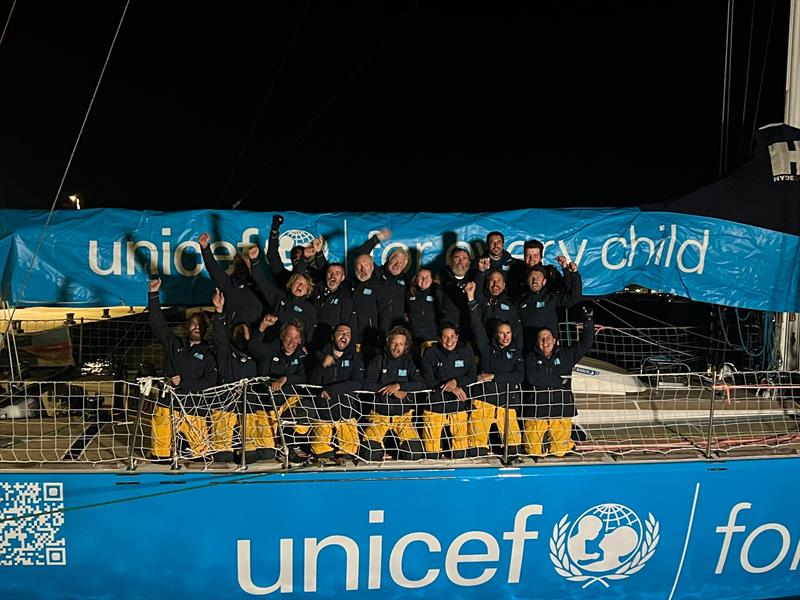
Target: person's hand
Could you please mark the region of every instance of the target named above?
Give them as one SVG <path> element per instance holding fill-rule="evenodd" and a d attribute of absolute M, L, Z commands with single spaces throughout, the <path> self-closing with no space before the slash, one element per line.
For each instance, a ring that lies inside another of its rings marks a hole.
<path fill-rule="evenodd" d="M 149 291 L 150 293 L 154 293 L 158 292 L 161 286 L 161 280 L 160 278 L 157 278 L 149 280 Z"/>
<path fill-rule="evenodd" d="M 478 259 L 478 270 L 481 272 L 485 272 L 489 269 L 490 265 L 490 258 L 488 257 L 482 257 Z"/>
<path fill-rule="evenodd" d="M 277 392 L 281 391 L 283 386 L 285 385 L 288 379 L 285 375 L 275 380 L 270 383 L 270 387 L 273 392 Z"/>
<path fill-rule="evenodd" d="M 475 281 L 469 281 L 465 286 L 465 291 L 468 301 L 473 301 L 475 297 L 476 285 Z"/>
<path fill-rule="evenodd" d="M 198 242 L 202 249 L 204 249 L 208 248 L 209 244 L 210 237 L 209 237 L 208 233 L 204 232 L 198 237 Z"/>
<path fill-rule="evenodd" d="M 272 218 L 272 224 L 271 228 L 276 231 L 278 231 L 284 220 L 282 216 L 283 215 L 274 215 Z"/>
<path fill-rule="evenodd" d="M 388 240 L 391 238 L 392 234 L 391 230 L 387 228 L 382 228 L 376 235 L 376 236 L 380 242 L 383 242 Z"/>
<path fill-rule="evenodd" d="M 170 382 L 171 382 L 173 386 L 179 386 L 181 382 L 181 376 L 179 375 L 175 375 L 170 378 Z"/>
<path fill-rule="evenodd" d="M 577 265 L 573 262 L 569 262 L 565 256 L 560 255 L 555 259 L 565 272 L 567 270 L 574 272 L 578 271 L 577 270 Z"/>
<path fill-rule="evenodd" d="M 458 400 L 463 401 L 467 400 L 467 395 L 465 391 L 460 387 L 456 387 L 453 391 L 453 392 Z"/>
<path fill-rule="evenodd" d="M 215 288 L 215 292 L 212 296 L 212 302 L 215 308 L 217 313 L 222 313 L 223 311 L 225 299 L 224 298 L 224 294 L 218 289 L 220 288 Z"/>
<path fill-rule="evenodd" d="M 262 319 L 258 327 L 259 331 L 263 332 L 269 327 L 273 325 L 278 321 L 278 317 L 273 314 L 266 314 Z"/>
<path fill-rule="evenodd" d="M 458 386 L 455 378 L 453 378 L 445 383 L 439 388 L 444 392 L 453 392 Z"/>
<path fill-rule="evenodd" d="M 326 355 L 323 360 L 322 362 L 322 366 L 326 368 L 328 368 L 334 365 L 335 363 L 335 359 L 334 357 L 330 355 Z"/>
<path fill-rule="evenodd" d="M 311 241 L 311 246 L 315 254 L 323 251 L 324 244 L 324 236 L 320 236 Z"/>
<path fill-rule="evenodd" d="M 258 258 L 259 254 L 259 247 L 256 245 L 252 245 L 248 250 L 248 256 L 251 261 L 255 261 Z"/>
<path fill-rule="evenodd" d="M 332 398 L 331 397 L 327 390 L 324 390 L 320 393 L 320 397 L 325 400 L 329 400 Z"/>
<path fill-rule="evenodd" d="M 398 394 L 400 391 L 400 384 L 396 382 L 395 383 L 389 384 L 379 389 L 378 392 L 381 394 L 390 395 L 394 395 L 399 397 Z"/>
<path fill-rule="evenodd" d="M 394 393 L 395 397 L 401 400 L 404 400 L 408 394 L 408 392 L 398 390 L 398 391 Z"/>
<path fill-rule="evenodd" d="M 477 378 L 477 382 L 479 383 L 494 380 L 495 376 L 493 373 L 480 373 Z"/>

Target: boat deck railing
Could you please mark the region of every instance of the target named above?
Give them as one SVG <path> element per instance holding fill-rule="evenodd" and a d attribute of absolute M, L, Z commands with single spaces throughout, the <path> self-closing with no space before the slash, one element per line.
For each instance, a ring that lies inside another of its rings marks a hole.
<path fill-rule="evenodd" d="M 0 468 L 23 468 L 192 469 L 383 468 L 388 467 L 491 464 L 522 465 L 671 458 L 722 458 L 739 455 L 797 454 L 800 450 L 800 372 L 760 372 L 714 373 L 673 371 L 597 378 L 590 373 L 575 373 L 571 383 L 576 414 L 568 424 L 570 397 L 557 390 L 524 391 L 515 386 L 484 382 L 467 386 L 465 402 L 443 405 L 437 389 L 410 393 L 401 401 L 368 391 L 352 391 L 326 400 L 317 386 L 277 384 L 265 378 L 250 379 L 189 394 L 178 393 L 168 380 L 146 377 L 137 381 L 82 379 L 70 381 L 0 381 Z"/>

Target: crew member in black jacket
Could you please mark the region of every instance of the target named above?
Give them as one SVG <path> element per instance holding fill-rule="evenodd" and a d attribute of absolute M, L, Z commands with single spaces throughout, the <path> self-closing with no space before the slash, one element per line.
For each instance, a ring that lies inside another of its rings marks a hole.
<path fill-rule="evenodd" d="M 422 445 L 416 430 L 413 425 L 413 416 L 416 405 L 414 393 L 425 389 L 425 384 L 410 354 L 412 340 L 410 332 L 404 327 L 398 326 L 391 330 L 386 339 L 386 348 L 384 353 L 373 358 L 369 365 L 365 385 L 366 390 L 376 393 L 364 435 L 364 445 L 361 452 L 362 458 L 367 461 L 381 461 L 384 455 L 384 439 L 389 430 L 393 431 L 399 441 L 399 458 L 419 461 L 424 455 Z"/>
<path fill-rule="evenodd" d="M 459 344 L 459 331 L 454 324 L 445 321 L 440 324 L 439 335 L 439 343 L 426 351 L 422 358 L 421 370 L 427 386 L 431 390 L 429 406 L 423 411 L 423 433 L 422 438 L 426 453 L 429 458 L 438 458 L 441 452 L 441 437 L 444 426 L 448 426 L 450 454 L 452 458 L 465 458 L 468 445 L 468 411 L 472 405 L 465 388 L 476 381 L 476 368 L 474 352 L 468 344 Z"/>
<path fill-rule="evenodd" d="M 527 387 L 530 391 L 525 393 L 522 412 L 525 432 L 525 451 L 531 455 L 544 455 L 543 441 L 546 431 L 550 434 L 549 454 L 562 457 L 575 446 L 571 438 L 572 420 L 576 412 L 571 386 L 572 369 L 590 349 L 594 339 L 595 329 L 592 312 L 584 308 L 583 330 L 577 344 L 569 346 L 560 346 L 552 331 L 546 328 L 539 331 L 535 349 L 525 357 Z"/>
<path fill-rule="evenodd" d="M 559 334 L 557 308 L 574 306 L 582 299 L 582 280 L 575 263 L 568 263 L 565 257 L 559 255 L 557 259 L 564 272 L 563 282 L 565 287 L 568 291 L 556 292 L 547 289 L 547 277 L 545 268 L 541 265 L 533 267 L 528 276 L 529 293 L 520 301 L 518 307 L 523 329 L 523 348 L 526 353 L 531 352 L 536 346 L 536 337 L 539 330 L 543 328 L 549 329 L 556 338 Z"/>
<path fill-rule="evenodd" d="M 313 292 L 313 281 L 306 273 L 295 273 L 290 276 L 284 290 L 277 287 L 267 276 L 260 264 L 258 259 L 257 248 L 251 250 L 251 256 L 255 255 L 252 265 L 252 276 L 258 288 L 266 300 L 271 314 L 278 316 L 277 327 L 268 330 L 266 338 L 269 342 L 277 338 L 276 332 L 283 325 L 292 319 L 299 320 L 303 325 L 303 332 L 304 338 L 308 343 L 312 339 L 317 322 L 317 311 L 310 299 Z"/>
<path fill-rule="evenodd" d="M 219 380 L 221 384 L 235 383 L 243 379 L 252 379 L 258 377 L 258 364 L 248 351 L 248 345 L 251 338 L 251 329 L 244 323 L 237 324 L 231 329 L 229 325 L 229 317 L 226 311 L 226 300 L 223 293 L 218 288 L 211 298 L 216 310 L 212 331 L 218 362 Z M 267 417 L 267 410 L 258 400 L 258 396 L 248 390 L 246 399 L 247 407 L 244 429 L 246 433 L 245 451 L 247 464 L 263 459 L 273 459 L 276 454 L 274 436 Z M 232 450 L 235 424 L 239 415 L 235 412 L 217 410 L 212 412 L 212 446 L 215 451 L 215 459 L 228 460 L 227 454 Z M 230 456 L 238 462 L 240 457 Z"/>
<path fill-rule="evenodd" d="M 311 345 L 312 352 L 321 348 L 330 341 L 334 328 L 341 323 L 350 324 L 353 319 L 353 300 L 350 287 L 344 283 L 344 266 L 339 263 L 330 263 L 326 269 L 324 283 L 318 285 L 313 297 L 313 303 L 315 307 L 318 319 Z"/>
<path fill-rule="evenodd" d="M 352 340 L 352 330 L 349 324 L 341 323 L 335 327 L 330 340 L 315 356 L 315 362 L 310 371 L 309 383 L 323 387 L 314 400 L 314 408 L 312 412 L 311 453 L 318 458 L 327 458 L 335 456 L 337 447 L 340 455 L 355 457 L 358 453 L 358 437 L 357 420 L 360 415 L 360 406 L 355 392 L 364 388 L 365 368 L 360 353 L 356 352 Z M 336 433 L 336 448 L 331 444 L 335 427 Z"/>
<path fill-rule="evenodd" d="M 423 267 L 419 269 L 408 290 L 406 301 L 406 314 L 408 318 L 410 328 L 417 351 L 416 356 L 420 357 L 425 350 L 436 343 L 438 335 L 438 328 L 442 313 L 444 300 L 442 292 L 438 284 L 434 283 L 431 270 Z"/>
<path fill-rule="evenodd" d="M 172 437 L 171 423 L 174 416 L 178 424 L 179 431 L 186 439 L 194 457 L 207 455 L 210 449 L 206 419 L 208 411 L 202 399 L 191 395 L 216 385 L 218 376 L 216 358 L 203 340 L 207 328 L 203 313 L 195 313 L 186 320 L 187 337 L 178 337 L 172 332 L 162 313 L 159 298 L 161 280 L 157 278 L 149 281 L 149 296 L 148 300 L 149 322 L 156 338 L 161 342 L 165 352 L 165 374 L 170 380 L 185 411 L 178 410 L 178 406 L 172 406 L 174 414 L 170 413 L 170 402 L 168 398 L 160 397 L 153 416 L 152 425 L 152 453 L 157 460 L 170 458 Z"/>
<path fill-rule="evenodd" d="M 518 456 L 521 437 L 516 410 L 520 400 L 520 385 L 524 381 L 525 369 L 523 354 L 518 339 L 514 337 L 512 324 L 502 320 L 495 322 L 495 332 L 491 342 L 486 334 L 480 314 L 480 307 L 476 299 L 477 283 L 469 282 L 465 289 L 467 295 L 472 327 L 480 359 L 480 365 L 477 382 L 483 385 L 473 386 L 473 408 L 469 417 L 469 428 L 470 456 L 481 456 L 487 454 L 489 449 L 489 433 L 492 423 L 496 425 L 505 442 L 507 420 L 508 457 Z"/>
<path fill-rule="evenodd" d="M 383 337 L 380 327 L 379 317 L 385 302 L 385 285 L 380 279 L 378 271 L 375 267 L 374 260 L 371 254 L 377 244 L 390 238 L 392 233 L 387 229 L 382 229 L 366 241 L 354 251 L 354 270 L 349 282 L 354 305 L 353 335 L 357 350 L 361 353 L 366 364 L 377 354 L 382 353 L 383 343 Z"/>
<path fill-rule="evenodd" d="M 262 405 L 268 407 L 267 416 L 274 437 L 278 435 L 277 424 L 278 419 L 288 419 L 294 426 L 283 428 L 289 449 L 289 459 L 293 462 L 303 462 L 309 458 L 298 448 L 301 441 L 299 437 L 306 434 L 310 428 L 308 416 L 308 402 L 301 401 L 301 390 L 295 389 L 295 385 L 307 383 L 306 362 L 307 353 L 303 345 L 303 323 L 293 318 L 281 326 L 279 340 L 265 341 L 264 331 L 276 323 L 276 315 L 266 314 L 248 345 L 248 350 L 258 363 L 259 376 L 271 378 L 269 385 L 277 410 L 277 415 L 266 392 L 260 392 Z"/>

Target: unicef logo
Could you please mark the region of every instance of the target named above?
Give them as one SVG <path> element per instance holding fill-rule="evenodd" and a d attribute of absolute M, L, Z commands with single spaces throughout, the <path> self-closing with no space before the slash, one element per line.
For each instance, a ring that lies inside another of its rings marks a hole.
<path fill-rule="evenodd" d="M 279 255 L 285 267 L 290 269 L 292 268 L 291 259 L 291 250 L 296 246 L 307 246 L 315 239 L 313 235 L 305 230 L 292 229 L 284 232 L 279 238 Z M 327 244 L 323 244 L 323 251 L 326 257 L 328 256 Z"/>
<path fill-rule="evenodd" d="M 650 513 L 643 526 L 637 514 L 623 504 L 605 503 L 593 507 L 583 513 L 573 522 L 569 522 L 569 515 L 565 515 L 554 527 L 550 543 L 550 557 L 557 573 L 569 581 L 584 582 L 583 589 L 598 581 L 609 588 L 608 581 L 624 579 L 641 570 L 652 556 L 659 541 L 659 524 Z"/>

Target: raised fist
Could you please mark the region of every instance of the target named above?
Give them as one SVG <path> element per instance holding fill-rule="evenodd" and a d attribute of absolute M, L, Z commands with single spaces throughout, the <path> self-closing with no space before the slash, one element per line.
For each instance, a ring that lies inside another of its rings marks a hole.
<path fill-rule="evenodd" d="M 382 228 L 376 235 L 379 241 L 383 242 L 388 240 L 391 238 L 392 234 L 391 230 L 387 228 Z"/>
<path fill-rule="evenodd" d="M 258 258 L 259 254 L 259 247 L 256 245 L 252 246 L 248 249 L 248 257 L 249 257 L 251 261 L 254 261 Z"/>
<path fill-rule="evenodd" d="M 149 290 L 151 293 L 155 293 L 159 291 L 161 285 L 161 281 L 159 277 L 154 279 L 149 280 Z"/>
<path fill-rule="evenodd" d="M 283 223 L 284 219 L 281 215 L 274 215 L 272 219 L 272 229 L 277 230 L 278 230 Z"/>
<path fill-rule="evenodd" d="M 488 270 L 490 266 L 490 259 L 487 255 L 487 257 L 482 257 L 478 259 L 478 269 L 480 272 L 484 272 Z"/>
<path fill-rule="evenodd" d="M 198 240 L 198 244 L 199 243 L 202 249 L 204 249 L 208 247 L 210 238 L 208 234 L 209 233 L 204 232 L 199 236 Z"/>
<path fill-rule="evenodd" d="M 474 300 L 474 295 L 477 287 L 475 281 L 469 281 L 465 286 L 465 292 L 469 301 Z"/>

